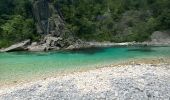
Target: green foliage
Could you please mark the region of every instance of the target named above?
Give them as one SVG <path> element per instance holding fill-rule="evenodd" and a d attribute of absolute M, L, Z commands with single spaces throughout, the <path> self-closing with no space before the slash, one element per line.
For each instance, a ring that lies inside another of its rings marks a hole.
<path fill-rule="evenodd" d="M 156 31 L 157 30 L 166 30 L 170 28 L 170 1 L 168 0 L 55 0 L 54 4 L 63 14 L 64 18 L 68 25 L 67 25 L 69 29 L 79 37 L 86 40 L 107 41 L 123 42 L 126 41 L 143 41 L 149 38 L 152 32 Z"/>
<path fill-rule="evenodd" d="M 170 29 L 170 9 L 164 9 L 164 10 L 161 14 L 161 15 L 157 17 L 157 21 L 158 19 L 160 26 L 159 24 L 161 30 L 162 29 Z"/>
<path fill-rule="evenodd" d="M 138 41 L 144 41 L 150 38 L 151 33 L 158 30 L 166 30 L 170 29 L 170 0 L 49 0 L 49 2 L 53 3 L 57 10 L 65 21 L 66 25 L 74 34 L 76 36 L 85 40 L 92 41 L 90 40 L 97 41 L 111 41 L 115 42 Z M 35 31 L 35 24 L 32 13 L 33 13 L 32 8 L 31 0 L 0 0 L 0 48 L 11 44 L 12 43 L 17 42 L 29 38 L 35 40 L 39 38 Z"/>
<path fill-rule="evenodd" d="M 9 20 L 3 25 L 1 27 L 4 33 L 3 36 L 4 37 L 7 39 L 12 41 L 13 40 L 15 42 L 22 41 L 24 39 L 32 38 L 32 36 L 34 32 L 34 24 L 32 19 L 25 19 L 21 16 L 20 15 L 16 15 L 14 16 L 13 17 L 13 18 Z"/>
<path fill-rule="evenodd" d="M 38 36 L 35 32 L 35 26 L 32 14 L 31 6 L 32 6 L 29 0 L 1 0 L 0 3 L 0 48 L 3 47 L 5 47 L 11 45 L 13 43 L 15 43 L 26 39 L 30 39 L 34 40 L 38 38 Z"/>

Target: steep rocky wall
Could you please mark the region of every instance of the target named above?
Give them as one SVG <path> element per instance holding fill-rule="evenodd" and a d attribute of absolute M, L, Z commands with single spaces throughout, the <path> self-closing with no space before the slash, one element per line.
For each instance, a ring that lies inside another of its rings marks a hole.
<path fill-rule="evenodd" d="M 47 0 L 34 0 L 33 5 L 33 12 L 35 19 L 37 23 L 37 29 L 38 33 L 45 34 L 47 34 L 48 18 L 52 15 L 50 15 L 49 8 Z"/>
<path fill-rule="evenodd" d="M 49 37 L 49 36 L 51 37 L 62 38 L 62 40 L 60 40 L 60 45 L 63 45 L 63 47 L 66 47 L 74 43 L 75 40 L 73 35 L 67 28 L 64 22 L 59 13 L 52 3 L 51 2 L 50 0 L 35 0 L 31 3 L 33 3 L 33 11 L 34 17 L 36 21 L 37 31 L 37 33 L 41 34 L 45 34 L 44 35 Z M 43 40 L 42 38 L 41 44 L 45 44 L 46 40 L 46 38 L 44 38 Z"/>
<path fill-rule="evenodd" d="M 70 38 L 72 35 L 72 34 L 65 26 L 65 24 L 61 17 L 58 13 L 57 9 L 55 9 L 54 5 L 49 1 L 51 0 L 34 0 L 33 3 L 33 10 L 34 16 L 37 22 L 37 29 L 38 33 L 43 34 L 51 34 L 52 36 L 59 37 L 64 37 L 68 35 Z"/>

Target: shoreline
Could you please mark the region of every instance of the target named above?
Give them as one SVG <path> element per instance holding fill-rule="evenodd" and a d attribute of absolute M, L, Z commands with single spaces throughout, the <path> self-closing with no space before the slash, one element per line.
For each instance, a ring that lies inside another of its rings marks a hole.
<path fill-rule="evenodd" d="M 64 74 L 59 74 L 55 76 L 44 78 L 46 79 L 39 79 L 38 81 L 34 81 L 25 83 L 17 83 L 17 85 L 12 85 L 7 88 L 8 87 L 1 87 L 0 92 L 0 97 L 5 94 L 6 94 L 20 90 L 29 88 L 31 86 L 37 84 L 43 84 L 45 81 L 45 83 L 49 83 L 53 81 L 59 80 L 64 77 L 68 77 L 69 78 L 70 76 L 74 76 L 74 75 L 78 76 L 84 73 L 87 73 L 92 72 L 92 73 L 96 71 L 99 71 L 100 74 L 100 71 L 104 71 L 104 69 L 111 69 L 127 66 L 146 66 L 144 65 L 153 66 L 159 66 L 159 68 L 161 64 L 164 65 L 170 65 L 170 59 L 168 58 L 160 58 L 158 59 L 139 59 L 131 61 L 126 61 L 122 63 L 114 64 L 103 66 L 96 68 L 83 70 L 75 71 L 70 73 Z"/>
<path fill-rule="evenodd" d="M 54 46 L 53 49 L 47 50 L 46 49 L 48 48 L 46 48 L 42 50 L 41 45 L 39 49 L 38 46 L 37 46 L 36 50 L 30 50 L 27 48 L 31 45 L 24 46 L 30 41 L 26 40 L 28 41 L 23 41 L 23 42 L 12 45 L 10 47 L 6 48 L 2 48 L 0 49 L 0 53 L 3 52 L 9 52 L 14 50 L 15 51 L 21 51 L 36 52 L 40 52 L 45 51 L 43 52 L 54 51 L 70 50 L 83 49 L 87 48 L 102 47 L 110 47 L 125 46 L 138 46 L 145 47 L 149 46 L 162 47 L 168 47 L 170 46 L 170 42 L 165 43 L 167 42 L 124 42 L 120 43 L 110 42 L 84 42 L 84 41 L 81 43 L 76 43 L 69 46 L 68 47 L 59 49 L 58 47 L 55 48 Z M 25 42 L 27 43 L 24 43 Z"/>
<path fill-rule="evenodd" d="M 170 45 L 169 41 L 168 43 L 164 42 L 166 43 L 159 42 L 161 43 L 157 42 L 124 42 L 120 43 L 110 42 L 85 42 L 82 44 L 74 44 L 72 45 L 67 48 L 66 48 L 62 50 L 67 50 L 82 49 L 86 48 L 101 47 L 110 47 L 125 46 L 138 46 L 145 47 L 149 46 L 160 47 L 169 47 Z"/>
<path fill-rule="evenodd" d="M 127 65 L 149 64 L 157 64 L 164 63 L 162 64 L 169 63 L 170 65 L 170 58 L 164 57 L 157 58 L 155 57 L 151 57 L 147 58 L 135 58 L 134 60 L 134 58 L 127 60 L 122 61 L 106 62 L 109 64 L 106 64 L 106 63 L 102 65 L 102 64 L 100 65 L 96 64 L 98 65 L 93 64 L 95 65 L 88 65 L 91 66 L 97 66 L 95 67 L 83 67 L 79 69 L 75 69 L 71 70 L 69 69 L 61 71 L 55 72 L 53 72 L 49 74 L 45 73 L 46 74 L 40 75 L 38 74 L 32 77 L 30 78 L 32 79 L 26 79 L 26 80 L 21 78 L 21 79 L 9 82 L 7 81 L 3 83 L 0 84 L 0 89 L 3 88 L 9 87 L 9 86 L 11 87 L 19 85 L 17 84 L 21 85 L 29 82 L 36 82 L 36 80 L 45 80 L 52 77 L 64 76 L 76 73 L 87 72 L 93 70 L 104 68 L 107 67 L 105 68 L 112 67 L 117 67 Z"/>

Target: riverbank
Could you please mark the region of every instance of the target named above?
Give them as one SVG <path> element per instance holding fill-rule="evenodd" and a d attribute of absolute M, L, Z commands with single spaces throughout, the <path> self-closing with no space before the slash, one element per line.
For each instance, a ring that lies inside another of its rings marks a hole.
<path fill-rule="evenodd" d="M 5 48 L 0 49 L 0 52 L 4 52 L 17 51 L 26 51 L 35 52 L 50 51 L 54 51 L 69 50 L 82 49 L 86 48 L 101 47 L 114 47 L 129 46 L 146 46 L 144 47 L 151 46 L 161 47 L 166 46 L 170 46 L 170 42 L 125 42 L 121 43 L 107 42 L 83 42 L 83 41 L 80 43 L 76 43 L 71 45 L 66 48 L 52 47 L 52 48 L 45 44 L 43 45 L 41 45 L 31 46 L 27 44 L 31 41 L 27 40 L 25 41 L 23 41 L 20 43 L 15 44 L 10 46 L 11 47 Z"/>
<path fill-rule="evenodd" d="M 55 37 L 50 37 L 50 41 L 49 39 L 48 42 L 43 44 L 39 44 L 36 42 L 31 43 L 31 41 L 29 39 L 16 44 L 12 45 L 9 47 L 5 48 L 1 48 L 0 51 L 0 52 L 4 52 L 19 51 L 27 51 L 34 52 L 51 51 L 56 51 L 69 50 L 82 49 L 86 48 L 101 47 L 113 47 L 130 46 L 146 46 L 144 47 L 150 46 L 161 47 L 165 46 L 170 47 L 170 40 L 169 38 L 164 40 L 155 40 L 153 39 L 152 41 L 138 42 L 124 42 L 120 43 L 110 42 L 94 42 L 78 40 L 74 43 L 66 47 L 60 48 L 62 47 L 54 46 L 50 46 L 50 44 L 56 40 L 56 41 L 60 39 L 61 38 L 57 39 L 59 38 L 52 39 Z"/>
<path fill-rule="evenodd" d="M 159 47 L 166 46 L 170 46 L 170 42 L 126 42 L 120 43 L 106 42 L 86 42 L 83 44 L 78 44 L 72 45 L 69 47 L 65 49 L 78 49 L 85 48 L 100 47 L 111 47 L 118 46 L 116 47 L 123 46 L 154 46 Z"/>
<path fill-rule="evenodd" d="M 106 66 L 106 67 L 97 69 L 73 73 L 45 79 L 36 82 L 32 82 L 25 84 L 20 85 L 2 89 L 0 89 L 0 99 L 3 100 L 17 99 L 18 100 L 41 99 L 45 100 L 58 99 L 69 99 L 73 100 L 86 99 L 109 99 L 107 100 L 114 99 L 135 99 L 133 100 L 139 99 L 143 100 L 152 99 L 170 99 L 170 60 L 168 59 L 161 58 L 159 59 L 153 59 L 151 60 L 145 59 L 134 61 L 125 62 L 120 64 Z"/>

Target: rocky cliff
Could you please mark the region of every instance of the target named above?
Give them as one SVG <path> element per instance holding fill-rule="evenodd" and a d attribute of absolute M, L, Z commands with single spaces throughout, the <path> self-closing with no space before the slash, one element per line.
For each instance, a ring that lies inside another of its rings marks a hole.
<path fill-rule="evenodd" d="M 45 36 L 43 40 L 42 38 L 41 44 L 46 44 L 47 41 L 48 41 L 48 46 L 63 48 L 67 47 L 75 42 L 74 36 L 73 36 L 72 32 L 69 31 L 66 26 L 64 22 L 64 21 L 59 14 L 58 10 L 57 10 L 51 2 L 50 0 L 35 0 L 32 2 L 33 6 L 33 11 L 34 17 L 36 21 L 37 33 L 41 34 Z M 49 39 L 46 37 L 52 37 L 59 38 L 61 39 L 48 40 L 46 39 Z M 49 43 L 50 40 L 51 43 Z M 52 44 L 54 45 L 49 45 Z M 58 41 L 55 41 L 56 40 Z M 52 43 L 53 42 L 55 43 Z"/>

